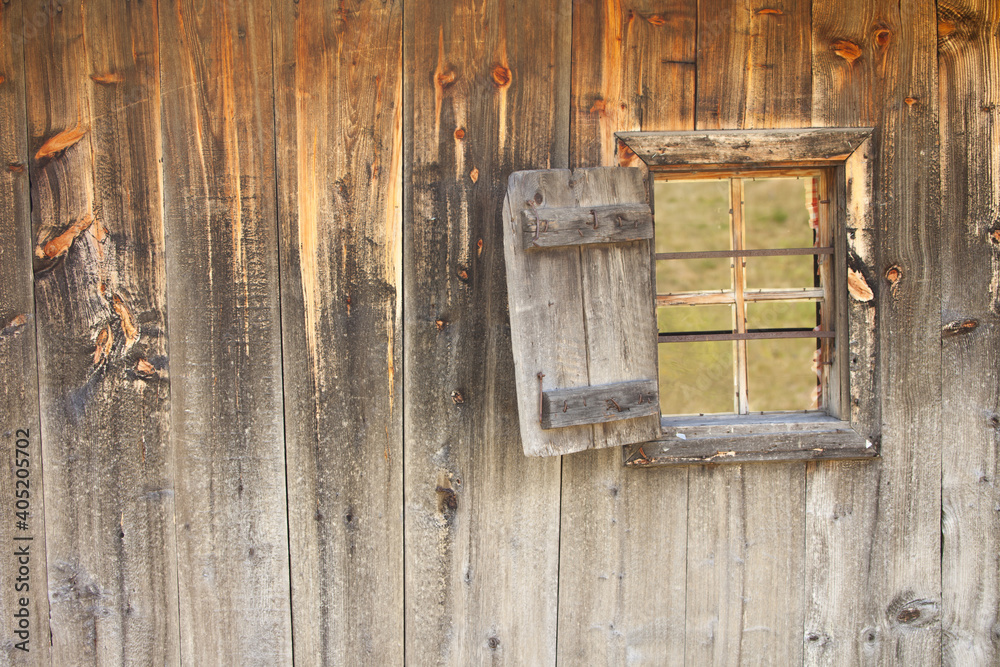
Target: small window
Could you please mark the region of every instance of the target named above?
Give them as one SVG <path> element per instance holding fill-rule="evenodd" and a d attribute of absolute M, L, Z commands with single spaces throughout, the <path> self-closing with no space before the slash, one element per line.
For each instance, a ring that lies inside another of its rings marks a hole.
<path fill-rule="evenodd" d="M 830 266 L 834 252 L 825 210 L 831 201 L 825 195 L 827 173 L 821 170 L 795 170 L 782 172 L 746 172 L 738 176 L 701 178 L 671 177 L 654 180 L 654 257 L 659 356 L 660 405 L 663 415 L 748 414 L 755 412 L 825 410 L 827 369 L 831 364 L 835 323 L 830 321 L 828 304 L 832 302 Z"/>
<path fill-rule="evenodd" d="M 504 246 L 519 421 L 524 450 L 527 455 L 558 455 L 586 449 L 624 445 L 624 463 L 631 466 L 749 461 L 871 457 L 878 455 L 880 402 L 874 390 L 877 369 L 876 304 L 879 292 L 870 266 L 875 233 L 869 129 L 820 129 L 728 132 L 619 133 L 621 165 L 647 167 L 523 171 L 511 175 L 504 205 Z"/>

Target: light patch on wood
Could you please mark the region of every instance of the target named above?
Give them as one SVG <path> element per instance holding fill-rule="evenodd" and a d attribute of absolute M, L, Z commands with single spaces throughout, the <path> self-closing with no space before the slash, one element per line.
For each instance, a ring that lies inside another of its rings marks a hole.
<path fill-rule="evenodd" d="M 103 360 L 107 358 L 110 353 L 113 341 L 113 338 L 110 324 L 105 324 L 98 333 L 95 342 L 95 349 L 93 355 L 93 365 L 97 367 Z"/>
<path fill-rule="evenodd" d="M 96 83 L 103 85 L 112 85 L 120 83 L 124 80 L 122 74 L 117 72 L 112 72 L 100 75 L 91 75 L 91 79 Z"/>
<path fill-rule="evenodd" d="M 501 28 L 501 33 L 499 37 L 501 50 L 500 63 L 493 68 L 492 73 L 494 83 L 497 87 L 499 96 L 498 105 L 498 150 L 501 155 L 506 147 L 507 138 L 510 133 L 508 126 L 507 112 L 508 102 L 508 91 L 510 87 L 511 78 L 508 60 L 506 37 L 505 29 Z M 501 22 L 501 26 L 506 25 Z"/>
<path fill-rule="evenodd" d="M 457 77 L 455 73 L 446 62 L 443 41 L 443 27 L 439 29 L 439 41 L 437 66 L 434 75 L 435 99 L 435 143 L 439 142 L 440 136 L 441 111 L 443 103 L 444 91 L 452 85 L 453 85 Z"/>
<path fill-rule="evenodd" d="M 848 290 L 853 298 L 862 302 L 869 302 L 875 297 L 863 275 L 859 272 L 849 268 L 848 271 Z"/>
<path fill-rule="evenodd" d="M 93 224 L 95 218 L 90 212 L 70 225 L 68 229 L 43 245 L 39 243 L 35 250 L 35 255 L 40 259 L 54 259 L 67 253 L 77 237 L 86 230 Z"/>
<path fill-rule="evenodd" d="M 862 54 L 861 48 L 856 44 L 848 40 L 834 40 L 831 44 L 831 49 L 839 56 L 852 63 L 859 58 Z"/>
<path fill-rule="evenodd" d="M 600 142 L 601 165 L 616 165 L 617 142 L 613 132 L 637 129 L 626 114 L 620 112 L 622 106 L 623 88 L 623 78 L 626 72 L 623 61 L 623 42 L 624 38 L 623 9 L 621 0 L 611 0 L 603 4 L 605 10 L 602 52 L 602 70 L 604 74 L 601 83 L 600 99 L 595 101 L 591 111 L 597 113 Z"/>
<path fill-rule="evenodd" d="M 138 341 L 140 334 L 131 311 L 118 294 L 114 294 L 112 299 L 114 311 L 118 315 L 123 333 L 125 337 L 125 349 L 126 351 L 134 345 Z"/>
<path fill-rule="evenodd" d="M 402 76 L 398 76 L 396 85 L 393 104 L 392 144 L 388 182 L 385 195 L 385 248 L 384 263 L 387 283 L 396 289 L 395 313 L 386 312 L 386 321 L 389 414 L 392 415 L 395 387 L 394 380 L 395 368 L 394 364 L 395 332 L 396 324 L 402 320 L 402 311 L 403 301 L 399 289 L 399 281 L 402 275 L 402 172 L 403 138 L 402 115 Z M 391 302 L 387 302 L 387 310 L 392 307 Z M 385 455 L 388 462 L 388 448 Z"/>
<path fill-rule="evenodd" d="M 36 160 L 52 157 L 64 151 L 78 142 L 86 135 L 88 128 L 78 124 L 76 127 L 62 131 L 49 139 L 39 148 L 35 155 Z"/>
<path fill-rule="evenodd" d="M 156 368 L 144 358 L 140 358 L 136 365 L 136 370 L 140 375 L 147 376 L 157 376 L 158 374 Z"/>

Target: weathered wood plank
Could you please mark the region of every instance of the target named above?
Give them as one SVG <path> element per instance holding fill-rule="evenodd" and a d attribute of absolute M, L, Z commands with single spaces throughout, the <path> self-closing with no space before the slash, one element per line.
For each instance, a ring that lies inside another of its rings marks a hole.
<path fill-rule="evenodd" d="M 940 529 L 941 449 L 932 443 L 940 443 L 941 279 L 937 260 L 941 225 L 939 220 L 937 132 L 936 21 L 934 3 L 923 0 L 899 3 L 880 0 L 854 0 L 850 3 L 816 0 L 813 4 L 813 69 L 814 73 L 813 120 L 814 125 L 874 125 L 872 165 L 875 227 L 852 245 L 848 267 L 861 272 L 870 291 L 876 296 L 875 325 L 880 346 L 876 383 L 882 423 L 881 461 L 862 464 L 826 463 L 810 464 L 808 481 L 805 658 L 808 664 L 937 664 L 940 660 Z M 859 294 L 857 286 L 849 284 L 852 309 Z"/>
<path fill-rule="evenodd" d="M 349 5 L 283 2 L 274 4 L 276 126 L 286 432 L 293 628 L 297 664 L 403 664 L 403 649 L 402 354 L 402 6 L 400 2 Z"/>
<path fill-rule="evenodd" d="M 750 164 L 773 165 L 785 162 L 821 165 L 841 162 L 862 144 L 871 132 L 871 128 L 831 128 L 802 130 L 785 128 L 761 130 L 712 130 L 672 133 L 668 138 L 658 132 L 617 132 L 616 137 L 649 166 L 680 166 L 691 168 L 700 165 L 741 165 Z"/>
<path fill-rule="evenodd" d="M 614 243 L 653 238 L 652 217 L 648 204 L 617 206 L 597 206 L 584 209 L 578 208 L 521 208 L 519 217 L 522 231 L 524 249 L 581 245 L 596 243 Z"/>
<path fill-rule="evenodd" d="M 566 664 L 624 664 L 630 661 L 653 664 L 682 664 L 684 659 L 685 567 L 687 470 L 626 471 L 616 448 L 574 454 L 563 459 L 559 600 L 559 661 Z M 696 2 L 684 0 L 574 2 L 573 31 L 573 82 L 570 162 L 576 167 L 642 163 L 626 151 L 618 155 L 613 132 L 632 129 L 684 130 L 693 128 Z"/>
<path fill-rule="evenodd" d="M 171 244 L 167 255 L 171 369 L 171 440 L 175 456 L 177 548 L 181 659 L 188 664 L 215 662 L 280 665 L 291 662 L 291 631 L 282 392 L 272 95 L 272 40 L 269 5 L 189 0 L 168 0 L 160 4 L 165 224 Z"/>
<path fill-rule="evenodd" d="M 996 664 L 1000 659 L 997 630 L 1000 619 L 1000 528 L 997 435 L 1000 424 L 1000 167 L 999 79 L 1000 73 L 1000 4 L 984 0 L 951 0 L 938 3 L 939 71 L 942 189 L 942 241 L 941 245 L 942 335 L 942 658 L 947 665 Z"/>
<path fill-rule="evenodd" d="M 658 382 L 654 379 L 646 381 L 634 381 L 594 386 L 543 391 L 540 418 L 542 428 L 557 428 L 582 424 L 594 424 L 659 414 Z"/>
<path fill-rule="evenodd" d="M 745 462 L 842 459 L 862 459 L 876 457 L 877 449 L 845 424 L 838 428 L 815 429 L 796 431 L 777 431 L 740 435 L 708 435 L 689 437 L 667 437 L 651 442 L 629 447 L 625 465 L 637 466 L 709 463 L 719 464 Z"/>
<path fill-rule="evenodd" d="M 0 662 L 11 665 L 49 664 L 49 631 L 42 468 L 32 272 L 32 256 L 25 91 L 22 48 L 23 42 L 22 0 L 0 4 L 0 286 L 0 400 L 0 504 L 6 515 L 0 523 L 0 541 L 5 551 L 0 571 Z M 27 549 L 26 556 L 16 554 Z"/>
<path fill-rule="evenodd" d="M 44 465 L 52 663 L 58 664 L 117 664 L 138 660 L 160 663 L 177 662 L 177 612 L 171 459 L 168 443 L 168 399 L 163 234 L 159 172 L 159 68 L 155 5 L 102 2 L 25 3 L 25 60 L 30 164 L 41 408 L 41 436 Z"/>
<path fill-rule="evenodd" d="M 718 664 L 748 662 L 796 664 L 801 658 L 803 545 L 805 480 L 802 463 L 770 463 L 758 466 L 695 467 L 689 472 L 686 660 L 691 664 Z M 810 20 L 808 3 L 790 1 L 735 3 L 720 0 L 699 2 L 698 94 L 696 117 L 698 131 L 723 128 L 743 131 L 762 128 L 787 130 L 786 151 L 797 141 L 795 128 L 809 125 L 809 92 L 811 88 L 809 38 Z M 779 155 L 778 151 L 764 151 L 760 156 Z M 848 154 L 851 141 L 840 141 Z"/>
<path fill-rule="evenodd" d="M 411 662 L 459 664 L 551 664 L 555 662 L 559 511 L 559 460 L 526 458 L 519 445 L 517 407 L 511 392 L 514 378 L 506 310 L 501 211 L 508 176 L 518 169 L 566 166 L 565 125 L 569 62 L 566 0 L 525 3 L 456 1 L 407 4 L 405 72 L 413 72 L 405 102 L 412 158 L 407 182 L 404 255 L 405 337 L 406 656 Z"/>

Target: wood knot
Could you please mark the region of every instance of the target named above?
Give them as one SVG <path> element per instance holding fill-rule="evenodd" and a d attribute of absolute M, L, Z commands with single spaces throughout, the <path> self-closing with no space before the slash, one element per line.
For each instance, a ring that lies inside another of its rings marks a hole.
<path fill-rule="evenodd" d="M 6 80 L 4 75 L 0 74 L 0 84 L 3 84 Z"/>
<path fill-rule="evenodd" d="M 456 274 L 460 281 L 466 284 L 469 282 L 469 276 L 467 268 L 462 266 L 459 266 L 456 272 Z"/>
<path fill-rule="evenodd" d="M 848 40 L 834 40 L 831 44 L 831 49 L 836 54 L 851 63 L 858 59 L 862 53 L 861 48 L 855 43 Z"/>
<path fill-rule="evenodd" d="M 920 610 L 915 608 L 906 608 L 901 610 L 897 616 L 897 620 L 902 623 L 911 623 L 917 620 L 920 616 Z"/>
<path fill-rule="evenodd" d="M 492 79 L 495 85 L 499 88 L 505 88 L 509 86 L 511 81 L 511 71 L 505 64 L 496 64 L 492 69 Z"/>
<path fill-rule="evenodd" d="M 906 97 L 903 101 L 910 107 L 912 107 L 917 101 L 917 99 L 912 97 Z"/>
<path fill-rule="evenodd" d="M 597 98 L 593 103 L 589 111 L 591 113 L 596 113 L 602 117 L 606 117 L 607 113 L 605 100 L 601 98 Z"/>
<path fill-rule="evenodd" d="M 942 328 L 942 337 L 946 338 L 968 333 L 977 328 L 979 324 L 978 320 L 971 318 L 968 319 L 951 321 Z"/>
<path fill-rule="evenodd" d="M 993 230 L 990 234 L 990 241 L 995 245 L 1000 246 L 1000 228 L 998 228 Z"/>
<path fill-rule="evenodd" d="M 437 72 L 435 75 L 435 84 L 439 89 L 444 90 L 448 88 L 454 84 L 457 78 L 457 76 L 455 72 L 449 69 L 445 69 Z"/>
<path fill-rule="evenodd" d="M 460 140 L 464 139 L 465 135 L 465 132 L 463 128 L 457 128 L 454 132 L 454 137 L 456 140 Z"/>
<path fill-rule="evenodd" d="M 479 176 L 479 172 L 478 168 L 474 167 L 470 172 L 469 176 L 471 181 L 475 184 L 478 180 Z"/>
<path fill-rule="evenodd" d="M 96 74 L 89 77 L 96 83 L 103 85 L 114 85 L 120 83 L 124 80 L 122 74 L 117 72 L 112 72 L 105 74 Z"/>
<path fill-rule="evenodd" d="M 20 163 L 11 163 L 7 165 L 7 171 L 13 173 L 24 173 L 25 169 L 24 165 Z"/>
<path fill-rule="evenodd" d="M 438 319 L 434 321 L 438 331 L 443 331 L 448 324 L 446 320 L 442 319 Z"/>
<path fill-rule="evenodd" d="M 773 8 L 762 8 L 755 13 L 758 15 L 782 15 L 783 11 L 779 9 Z"/>
<path fill-rule="evenodd" d="M 439 512 L 445 509 L 454 512 L 458 507 L 458 501 L 457 494 L 450 488 L 438 485 L 435 490 L 438 495 Z"/>
<path fill-rule="evenodd" d="M 477 250 L 477 257 L 482 255 L 482 254 L 484 247 L 484 243 L 482 239 L 479 239 L 476 244 Z"/>
<path fill-rule="evenodd" d="M 957 27 L 955 22 L 947 19 L 941 19 L 938 24 L 938 38 L 945 38 L 954 33 Z"/>
<path fill-rule="evenodd" d="M 893 265 L 886 270 L 885 276 L 886 280 L 894 287 L 896 286 L 900 279 L 902 274 L 901 269 L 897 265 Z"/>
<path fill-rule="evenodd" d="M 650 16 L 646 19 L 649 23 L 655 26 L 659 27 L 666 24 L 666 20 L 659 14 L 655 14 Z"/>
<path fill-rule="evenodd" d="M 497 637 L 493 636 L 487 640 L 487 644 L 490 649 L 495 651 L 500 645 L 500 641 Z"/>
<path fill-rule="evenodd" d="M 458 405 L 464 404 L 465 400 L 463 395 L 459 390 L 455 390 L 451 392 L 451 397 L 454 403 Z"/>
<path fill-rule="evenodd" d="M 879 28 L 874 33 L 874 41 L 881 49 L 887 46 L 891 40 L 891 31 L 885 28 Z"/>

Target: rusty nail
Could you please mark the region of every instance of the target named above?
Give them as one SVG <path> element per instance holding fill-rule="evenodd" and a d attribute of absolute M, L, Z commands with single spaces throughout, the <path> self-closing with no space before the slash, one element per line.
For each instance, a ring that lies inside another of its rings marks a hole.
<path fill-rule="evenodd" d="M 540 422 L 542 417 L 543 397 L 543 379 L 545 376 L 542 372 L 537 373 L 537 377 L 539 385 L 539 420 Z"/>
<path fill-rule="evenodd" d="M 614 405 L 618 412 L 622 412 L 622 409 L 616 401 L 612 398 L 608 398 L 607 401 Z"/>
<path fill-rule="evenodd" d="M 621 226 L 622 228 L 622 219 L 620 215 L 618 216 L 616 216 L 616 226 L 620 228 Z"/>
<path fill-rule="evenodd" d="M 596 211 L 592 209 L 590 212 L 593 218 L 593 229 L 598 229 L 598 222 L 597 218 Z"/>
<path fill-rule="evenodd" d="M 539 237 L 540 227 L 539 217 L 537 209 L 537 205 L 532 199 L 527 201 L 533 212 L 535 219 L 535 227 L 534 240 L 538 240 Z"/>
<path fill-rule="evenodd" d="M 567 402 L 568 401 L 564 401 L 564 405 L 562 411 L 563 413 L 567 412 L 568 407 Z"/>

